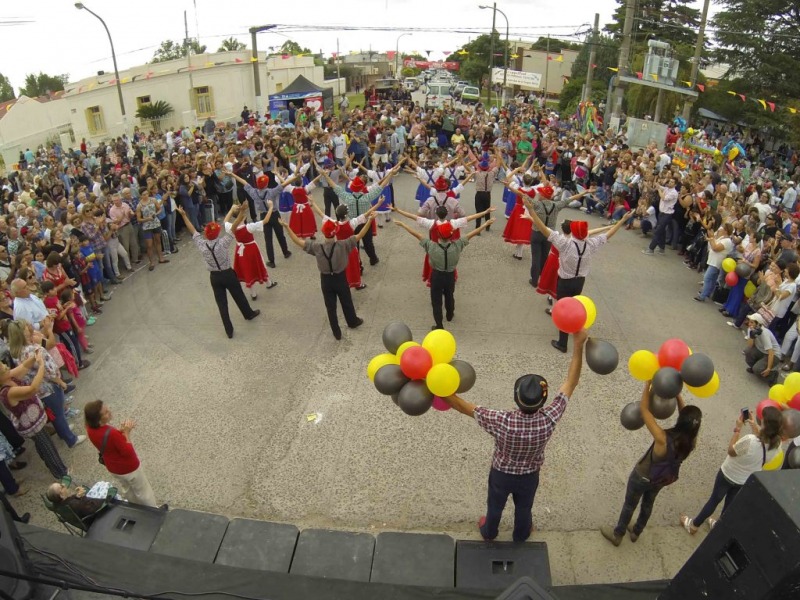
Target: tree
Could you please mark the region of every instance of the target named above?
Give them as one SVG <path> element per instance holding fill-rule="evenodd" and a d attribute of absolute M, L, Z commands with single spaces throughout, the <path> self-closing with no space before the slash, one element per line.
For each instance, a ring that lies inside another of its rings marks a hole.
<path fill-rule="evenodd" d="M 159 100 L 151 104 L 144 104 L 139 107 L 135 115 L 138 118 L 150 123 L 154 131 L 160 131 L 161 120 L 174 112 L 174 108 L 167 102 L 163 100 Z"/>
<path fill-rule="evenodd" d="M 530 49 L 540 51 L 548 51 L 548 47 L 550 53 L 559 54 L 563 49 L 576 50 L 580 50 L 581 44 L 569 42 L 561 39 L 553 38 L 540 37 L 537 41 L 533 43 Z"/>
<path fill-rule="evenodd" d="M 247 44 L 240 41 L 233 37 L 228 38 L 223 40 L 217 52 L 240 51 L 247 49 Z"/>
<path fill-rule="evenodd" d="M 187 56 L 187 53 L 190 49 L 192 54 L 204 54 L 208 48 L 204 45 L 200 45 L 195 39 L 190 39 L 188 45 L 171 40 L 164 40 L 155 52 L 151 63 L 156 63 L 179 59 Z"/>
<path fill-rule="evenodd" d="M 0 102 L 5 102 L 11 100 L 15 98 L 15 94 L 12 86 L 10 82 L 4 75 L 0 74 Z"/>
<path fill-rule="evenodd" d="M 594 61 L 595 66 L 593 74 L 593 80 L 602 82 L 606 87 L 614 73 L 608 67 L 616 68 L 618 61 L 619 41 L 610 36 L 599 34 L 596 42 L 592 42 L 590 37 L 588 42 L 581 48 L 571 69 L 571 81 L 585 80 L 589 59 L 589 54 L 594 43 L 596 53 Z"/>
<path fill-rule="evenodd" d="M 292 40 L 286 40 L 281 46 L 279 50 L 279 54 L 300 55 L 308 55 L 312 54 L 311 50 L 307 48 L 302 47 L 296 42 Z"/>
<path fill-rule="evenodd" d="M 52 76 L 41 72 L 38 74 L 27 74 L 25 78 L 25 86 L 20 88 L 20 94 L 32 98 L 63 90 L 65 85 L 68 81 L 68 74 Z"/>
<path fill-rule="evenodd" d="M 460 62 L 460 78 L 476 83 L 479 88 L 483 88 L 484 81 L 488 80 L 492 37 L 494 40 L 494 55 L 491 59 L 491 64 L 495 67 L 502 67 L 507 46 L 505 40 L 500 38 L 499 33 L 495 30 L 491 35 L 485 34 L 479 36 L 448 57 L 447 62 Z M 508 54 L 511 55 L 510 48 Z"/>
<path fill-rule="evenodd" d="M 690 6 L 694 0 L 637 0 L 635 4 L 632 40 L 634 45 L 646 47 L 647 40 L 653 38 L 663 41 L 667 41 L 675 45 L 694 45 L 700 20 L 700 11 Z M 606 25 L 603 30 L 609 33 L 621 40 L 625 20 L 626 2 L 632 0 L 617 0 L 618 6 L 614 14 L 614 22 Z"/>

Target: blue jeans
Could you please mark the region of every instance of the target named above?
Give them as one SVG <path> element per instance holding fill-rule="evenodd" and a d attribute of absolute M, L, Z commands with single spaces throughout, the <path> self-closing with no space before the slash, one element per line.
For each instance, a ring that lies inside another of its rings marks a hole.
<path fill-rule="evenodd" d="M 700 298 L 704 300 L 712 295 L 717 285 L 717 281 L 720 274 L 720 269 L 716 267 L 709 265 L 706 270 L 704 277 L 703 288 L 699 296 Z"/>
<path fill-rule="evenodd" d="M 741 489 L 741 485 L 735 484 L 728 480 L 720 469 L 717 474 L 714 484 L 711 496 L 698 515 L 694 518 L 692 523 L 695 527 L 699 527 L 708 517 L 712 515 L 717 506 L 724 500 L 723 515 Z"/>
<path fill-rule="evenodd" d="M 660 213 L 658 216 L 653 239 L 649 245 L 649 250 L 655 250 L 657 246 L 663 251 L 665 248 L 667 231 L 673 219 L 673 214 Z"/>
<path fill-rule="evenodd" d="M 53 425 L 58 435 L 69 447 L 73 447 L 77 441 L 77 437 L 70 429 L 64 411 L 65 399 L 63 391 L 57 384 L 51 384 L 55 390 L 50 395 L 41 399 L 44 405 L 52 411 L 55 419 Z"/>
<path fill-rule="evenodd" d="M 614 535 L 618 537 L 623 536 L 637 506 L 641 502 L 639 515 L 633 529 L 636 534 L 641 534 L 650 517 L 655 500 L 662 487 L 654 485 L 647 479 L 640 476 L 634 468 L 630 474 L 626 490 L 625 498 L 618 522 L 614 530 Z"/>
<path fill-rule="evenodd" d="M 531 510 L 539 482 L 539 471 L 523 475 L 513 475 L 504 473 L 492 468 L 489 475 L 486 522 L 480 529 L 482 536 L 487 539 L 494 539 L 498 534 L 498 527 L 509 493 L 514 498 L 515 512 L 513 542 L 525 542 L 531 534 L 532 520 Z"/>

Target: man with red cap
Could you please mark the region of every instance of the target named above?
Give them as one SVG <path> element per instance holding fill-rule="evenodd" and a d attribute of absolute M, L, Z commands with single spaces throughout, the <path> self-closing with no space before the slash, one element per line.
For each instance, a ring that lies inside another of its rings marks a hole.
<path fill-rule="evenodd" d="M 436 242 L 426 238 L 419 232 L 412 229 L 403 222 L 397 221 L 396 224 L 407 231 L 418 240 L 428 256 L 432 270 L 431 277 L 430 294 L 433 313 L 435 323 L 432 329 L 443 329 L 442 301 L 444 301 L 446 321 L 451 321 L 454 316 L 455 303 L 454 299 L 455 283 L 455 272 L 461 253 L 471 238 L 475 236 L 493 223 L 495 219 L 490 219 L 481 226 L 468 233 L 464 238 L 453 239 L 454 226 L 448 221 L 438 222 L 435 226 L 438 237 Z"/>
<path fill-rule="evenodd" d="M 634 211 L 630 211 L 607 232 L 593 237 L 588 237 L 588 223 L 584 221 L 574 221 L 570 223 L 571 236 L 566 236 L 560 232 L 551 230 L 543 221 L 535 211 L 530 211 L 529 215 L 537 230 L 542 233 L 547 240 L 556 247 L 559 252 L 559 264 L 557 285 L 556 290 L 558 299 L 580 295 L 590 268 L 592 258 L 599 248 L 611 239 L 622 226 L 625 221 L 633 215 Z M 560 330 L 558 340 L 552 340 L 551 345 L 562 353 L 567 351 L 568 334 Z M 546 312 L 551 315 L 551 309 L 547 308 Z"/>
<path fill-rule="evenodd" d="M 351 250 L 357 247 L 358 242 L 370 231 L 370 224 L 376 213 L 372 212 L 357 234 L 346 239 L 337 239 L 338 224 L 330 218 L 324 221 L 321 228 L 324 238 L 322 242 L 309 239 L 301 240 L 284 220 L 280 221 L 294 243 L 300 247 L 307 253 L 316 257 L 317 265 L 320 272 L 321 288 L 330 326 L 335 338 L 339 341 L 342 336 L 337 313 L 337 300 L 341 304 L 343 313 L 348 326 L 352 329 L 363 325 L 363 320 L 357 316 L 346 276 L 346 271 Z"/>
<path fill-rule="evenodd" d="M 210 273 L 210 280 L 215 299 L 228 338 L 233 338 L 233 326 L 229 317 L 227 293 L 230 293 L 245 319 L 252 320 L 260 314 L 260 310 L 254 310 L 250 307 L 237 276 L 231 265 L 231 259 L 229 250 L 235 238 L 228 232 L 223 232 L 220 238 L 221 228 L 218 223 L 212 222 L 206 225 L 204 230 L 205 238 L 196 230 L 183 208 L 179 206 L 177 209 L 203 258 Z M 241 206 L 232 227 L 235 232 L 248 212 L 247 200 Z"/>
<path fill-rule="evenodd" d="M 434 186 L 429 186 L 431 189 L 430 197 L 423 203 L 418 212 L 419 216 L 430 219 L 436 218 L 436 210 L 439 206 L 443 206 L 447 207 L 449 219 L 465 217 L 465 213 L 457 197 L 463 189 L 465 184 L 475 176 L 474 171 L 460 184 L 454 188 L 450 189 L 450 181 L 443 177 L 439 177 L 434 183 Z"/>

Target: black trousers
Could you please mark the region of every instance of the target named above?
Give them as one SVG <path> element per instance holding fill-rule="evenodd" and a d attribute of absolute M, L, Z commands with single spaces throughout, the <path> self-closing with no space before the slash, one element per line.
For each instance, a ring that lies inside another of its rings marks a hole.
<path fill-rule="evenodd" d="M 455 284 L 455 272 L 449 272 L 432 270 L 430 284 L 430 294 L 434 320 L 437 327 L 443 328 L 442 300 L 444 305 L 448 322 L 453 319 L 455 304 L 454 298 Z"/>
<path fill-rule="evenodd" d="M 375 264 L 378 260 L 377 254 L 376 254 L 373 241 L 373 236 L 370 223 L 368 232 L 366 233 L 361 242 L 366 253 L 370 259 L 370 264 Z M 363 224 L 356 227 L 353 235 L 357 235 L 367 224 Z M 355 218 L 353 215 L 349 218 Z"/>
<path fill-rule="evenodd" d="M 475 209 L 477 214 L 490 208 L 491 204 L 491 192 L 487 191 L 486 192 L 476 191 L 475 196 Z M 476 218 L 476 228 L 481 226 L 482 217 Z M 491 219 L 488 215 L 484 217 L 487 221 Z"/>
<path fill-rule="evenodd" d="M 321 288 L 332 332 L 336 335 L 341 335 L 341 330 L 338 322 L 337 307 L 337 300 L 341 304 L 346 323 L 351 327 L 355 326 L 358 320 L 352 300 L 350 289 L 347 281 L 345 271 L 331 275 L 321 274 Z"/>
<path fill-rule="evenodd" d="M 328 187 L 324 187 L 323 189 L 324 209 L 325 215 L 329 217 L 331 216 L 331 209 L 335 210 L 339 206 L 339 201 L 338 197 L 332 188 Z"/>
<path fill-rule="evenodd" d="M 221 271 L 215 271 L 210 273 L 210 280 L 215 299 L 226 333 L 231 335 L 233 328 L 229 314 L 227 293 L 230 293 L 234 301 L 245 319 L 253 319 L 254 313 L 247 300 L 236 275 L 233 269 L 228 269 Z"/>
<path fill-rule="evenodd" d="M 667 232 L 671 226 L 673 218 L 673 214 L 660 213 L 658 217 L 656 227 L 654 231 L 654 235 L 649 245 L 649 250 L 655 250 L 658 246 L 661 250 L 665 250 Z M 676 241 L 674 245 L 678 245 Z"/>
<path fill-rule="evenodd" d="M 585 283 L 585 277 L 579 277 L 568 279 L 557 278 L 557 298 L 560 299 L 566 297 L 573 297 L 581 294 Z M 559 331 L 559 344 L 563 347 L 567 347 L 569 336 L 566 332 Z"/>
<path fill-rule="evenodd" d="M 534 230 L 531 235 L 531 252 L 532 256 L 531 263 L 530 278 L 534 286 L 538 285 L 539 278 L 547 259 L 550 249 L 551 244 L 541 232 Z"/>
<path fill-rule="evenodd" d="M 22 438 L 16 430 L 10 420 L 0 411 L 0 432 L 6 439 L 15 451 L 19 449 L 24 445 L 24 438 Z"/>
<path fill-rule="evenodd" d="M 279 245 L 285 257 L 288 252 L 288 248 L 283 228 L 280 224 L 279 219 L 279 212 L 275 209 L 272 215 L 264 227 L 264 236 L 268 262 L 274 262 L 273 232 L 277 240 Z M 266 213 L 262 213 L 259 219 L 263 219 Z"/>

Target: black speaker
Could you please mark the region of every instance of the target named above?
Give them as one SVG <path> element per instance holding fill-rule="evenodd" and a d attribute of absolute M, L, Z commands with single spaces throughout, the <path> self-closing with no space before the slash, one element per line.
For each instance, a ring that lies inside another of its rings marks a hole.
<path fill-rule="evenodd" d="M 722 518 L 670 583 L 666 591 L 659 596 L 659 600 L 706 600 L 710 599 L 785 600 L 800 598 L 800 470 L 760 472 L 750 477 Z"/>
<path fill-rule="evenodd" d="M 24 551 L 22 547 L 22 543 L 12 519 L 4 507 L 0 503 L 0 571 L 16 574 L 30 575 L 30 571 L 27 567 L 27 562 L 24 558 Z M 25 600 L 31 597 L 33 593 L 33 588 L 29 582 L 18 579 L 10 575 L 0 575 L 0 595 L 4 598 L 10 597 L 16 600 Z"/>

